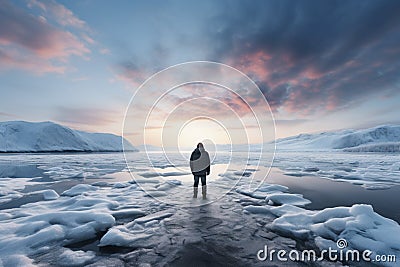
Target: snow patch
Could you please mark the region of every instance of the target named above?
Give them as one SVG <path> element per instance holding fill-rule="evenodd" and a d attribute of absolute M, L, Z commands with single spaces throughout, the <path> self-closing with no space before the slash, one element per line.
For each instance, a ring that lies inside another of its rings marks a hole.
<path fill-rule="evenodd" d="M 162 212 L 153 213 L 143 217 L 138 218 L 134 220 L 134 223 L 142 224 L 147 222 L 155 220 L 160 220 L 169 217 L 173 215 L 174 214 L 170 212 L 166 212 L 162 211 Z"/>
<path fill-rule="evenodd" d="M 67 190 L 62 193 L 63 196 L 69 196 L 71 197 L 83 194 L 90 191 L 94 191 L 98 190 L 98 188 L 94 186 L 87 184 L 79 184 Z"/>
<path fill-rule="evenodd" d="M 42 212 L 41 214 L 29 216 L 27 213 L 23 217 L 3 221 L 0 230 L 0 234 L 2 238 L 0 241 L 0 255 L 15 255 L 22 254 L 29 255 L 33 253 L 39 248 L 55 242 L 61 242 L 64 244 L 70 244 L 94 238 L 98 232 L 104 231 L 114 225 L 115 221 L 114 217 L 109 214 L 96 212 L 77 211 Z"/>
<path fill-rule="evenodd" d="M 164 219 L 169 217 L 174 214 L 170 212 L 163 211 L 151 214 L 136 219 L 132 222 L 122 225 L 115 226 L 108 230 L 106 234 L 102 237 L 100 241 L 99 246 L 109 246 L 132 247 L 137 247 L 144 246 L 143 241 L 156 236 L 160 225 Z"/>
<path fill-rule="evenodd" d="M 284 204 L 288 204 L 296 206 L 304 206 L 311 203 L 311 201 L 307 199 L 303 198 L 304 197 L 300 194 L 296 194 L 284 193 L 276 192 L 278 193 L 273 193 L 267 196 L 265 199 L 267 202 L 271 202 L 276 205 L 276 204 L 280 205 Z"/>
<path fill-rule="evenodd" d="M 286 192 L 288 191 L 288 187 L 281 185 L 264 183 L 264 184 L 255 189 L 250 187 L 247 185 L 238 186 L 236 189 L 236 192 L 257 199 L 266 199 L 274 193 L 281 193 Z"/>
<path fill-rule="evenodd" d="M 342 207 L 328 208 L 318 211 L 312 211 L 287 204 L 278 207 L 264 206 L 248 206 L 244 208 L 245 211 L 263 216 L 268 215 L 273 215 L 277 218 L 268 227 L 277 233 L 297 239 L 308 240 L 313 240 L 320 250 L 332 248 L 337 250 L 336 241 L 342 238 L 348 242 L 348 246 L 344 250 L 353 249 L 361 251 L 369 249 L 373 252 L 371 259 L 377 254 L 384 255 L 396 255 L 396 259 L 400 257 L 400 227 L 398 223 L 390 219 L 384 217 L 376 213 L 370 205 L 360 204 L 356 204 L 350 207 Z"/>
<path fill-rule="evenodd" d="M 45 200 L 53 200 L 59 198 L 59 197 L 58 193 L 53 190 L 46 190 L 44 191 L 43 192 L 43 196 Z"/>
<path fill-rule="evenodd" d="M 111 229 L 104 235 L 100 241 L 99 246 L 111 246 L 109 245 L 115 246 L 128 247 L 132 245 L 137 241 L 141 240 L 146 239 L 152 236 L 151 234 L 147 234 L 140 230 L 139 232 L 130 230 L 124 226 L 118 226 Z"/>
<path fill-rule="evenodd" d="M 77 251 L 73 251 L 69 249 L 67 249 L 60 255 L 58 263 L 61 266 L 82 266 L 86 264 L 90 261 L 96 257 L 95 252 L 91 251 L 87 251 L 87 252 L 79 250 Z"/>
<path fill-rule="evenodd" d="M 24 255 L 18 254 L 15 254 L 6 256 L 5 257 L 0 259 L 0 266 L 9 267 L 23 266 L 24 267 L 33 267 L 37 265 L 33 264 L 33 260 Z"/>

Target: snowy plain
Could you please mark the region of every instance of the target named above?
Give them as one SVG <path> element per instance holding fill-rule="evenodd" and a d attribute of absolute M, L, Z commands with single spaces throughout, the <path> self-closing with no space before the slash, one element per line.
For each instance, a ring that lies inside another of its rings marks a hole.
<path fill-rule="evenodd" d="M 343 181 L 358 185 L 370 190 L 390 188 L 400 184 L 400 153 L 353 153 L 338 151 L 305 152 L 283 151 L 278 150 L 275 156 L 274 162 L 274 166 L 284 170 L 285 174 L 296 177 L 309 176 L 311 175 L 336 181 Z"/>
<path fill-rule="evenodd" d="M 50 265 L 67 266 L 161 266 L 165 265 L 187 266 L 194 261 L 206 264 L 245 266 L 265 266 L 265 262 L 258 261 L 255 254 L 267 244 L 272 248 L 289 250 L 314 248 L 320 250 L 330 247 L 337 248 L 335 242 L 340 238 L 345 238 L 349 244 L 348 249 L 370 249 L 376 254 L 390 254 L 400 258 L 400 226 L 397 222 L 381 216 L 369 205 L 357 205 L 308 211 L 307 206 L 312 200 L 304 198 L 302 194 L 292 192 L 288 186 L 269 183 L 268 179 L 251 185 L 250 180 L 261 169 L 251 160 L 244 169 L 235 164 L 227 165 L 228 156 L 217 157 L 212 167 L 212 173 L 208 181 L 208 200 L 192 199 L 192 178 L 187 169 L 187 163 L 181 155 L 177 155 L 181 163 L 175 168 L 159 153 L 152 154 L 154 168 L 149 168 L 145 153 L 132 153 L 130 157 L 134 180 L 130 175 L 122 153 L 61 154 L 3 154 L 0 158 L 0 266 L 46 266 Z M 324 153 L 277 153 L 274 165 L 299 180 L 306 174 L 336 180 L 345 181 L 380 190 L 398 185 L 399 156 L 394 154 L 335 153 L 330 156 Z M 324 266 L 349 265 L 354 263 L 324 261 L 317 264 Z M 284 266 L 302 265 L 302 262 L 275 263 Z M 383 266 L 396 266 L 384 262 Z M 365 261 L 357 266 L 365 266 Z"/>

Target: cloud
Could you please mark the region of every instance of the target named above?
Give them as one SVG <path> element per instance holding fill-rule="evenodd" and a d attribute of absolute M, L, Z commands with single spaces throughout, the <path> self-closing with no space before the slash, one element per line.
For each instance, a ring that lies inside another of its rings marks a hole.
<path fill-rule="evenodd" d="M 195 11 L 184 5 L 179 12 L 173 9 L 167 11 L 175 22 L 173 27 L 168 28 L 168 23 L 160 25 L 156 32 L 168 32 L 172 39 L 167 42 L 159 42 L 165 56 L 150 52 L 135 58 L 134 64 L 122 66 L 117 72 L 120 78 L 137 85 L 154 72 L 147 66 L 166 67 L 187 60 L 193 60 L 193 54 L 199 59 L 222 62 L 237 68 L 247 74 L 257 83 L 274 111 L 294 113 L 306 116 L 316 113 L 325 113 L 351 107 L 378 93 L 398 94 L 395 84 L 399 81 L 398 74 L 400 70 L 400 50 L 398 46 L 400 40 L 400 2 L 391 0 L 373 1 L 331 1 L 327 2 L 311 0 L 299 1 L 282 0 L 272 1 L 221 1 L 196 6 L 198 10 L 196 20 L 190 24 L 190 32 L 183 21 Z M 153 41 L 149 41 L 146 47 L 158 47 Z M 161 12 L 156 8 L 155 12 Z"/>
<path fill-rule="evenodd" d="M 0 68 L 4 69 L 15 68 L 25 69 L 39 73 L 55 72 L 62 73 L 66 70 L 68 59 L 72 56 L 86 57 L 90 52 L 86 41 L 69 31 L 64 29 L 59 28 L 52 24 L 43 16 L 36 16 L 30 13 L 26 10 L 7 1 L 0 2 L 0 57 L 3 59 L 0 64 Z M 65 23 L 69 25 L 73 25 L 80 28 L 82 23 L 73 16 L 72 12 L 68 13 L 66 8 L 61 8 L 60 5 L 50 1 L 50 9 L 53 10 L 57 6 L 58 13 L 65 12 L 64 18 L 69 19 Z M 47 5 L 36 1 L 31 2 L 46 9 Z"/>
<path fill-rule="evenodd" d="M 113 68 L 115 74 L 114 76 L 116 80 L 124 82 L 128 87 L 130 89 L 135 89 L 139 87 L 152 73 L 145 68 L 144 66 L 140 66 L 130 61 L 126 61 L 118 64 Z"/>
<path fill-rule="evenodd" d="M 149 45 L 151 52 L 145 53 L 138 55 L 129 55 L 128 59 L 124 58 L 119 62 L 112 67 L 112 70 L 115 72 L 114 76 L 116 80 L 124 82 L 130 89 L 139 87 L 144 81 L 152 75 L 170 66 L 166 62 L 166 58 L 168 58 L 168 53 L 162 44 L 157 43 L 153 45 Z M 105 53 L 109 53 L 111 52 L 105 49 Z"/>
<path fill-rule="evenodd" d="M 310 120 L 304 119 L 276 119 L 275 122 L 278 127 L 283 126 L 296 126 L 307 122 Z"/>
<path fill-rule="evenodd" d="M 32 56 L 27 56 L 17 49 L 11 49 L 9 48 L 4 50 L 0 48 L 0 69 L 22 69 L 31 71 L 35 73 L 64 73 L 67 67 L 63 66 L 59 66 L 52 64 L 45 60 L 37 56 L 31 55 Z"/>
<path fill-rule="evenodd" d="M 53 117 L 51 119 L 56 121 L 62 123 L 81 129 L 81 128 L 88 129 L 92 126 L 103 126 L 107 125 L 112 124 L 120 121 L 117 119 L 122 119 L 123 114 L 118 114 L 114 111 L 102 109 L 90 108 L 77 108 L 63 107 L 59 107 L 54 113 Z"/>
<path fill-rule="evenodd" d="M 14 118 L 18 117 L 14 114 L 13 114 L 5 112 L 0 112 L 0 116 L 3 117 Z"/>
<path fill-rule="evenodd" d="M 105 48 L 102 48 L 98 51 L 103 55 L 107 55 L 111 54 L 111 51 L 109 49 Z"/>
<path fill-rule="evenodd" d="M 209 39 L 216 43 L 215 57 L 219 60 L 228 62 L 254 79 L 275 111 L 284 110 L 305 115 L 316 112 L 324 112 L 346 108 L 381 91 L 394 92 L 400 68 L 398 43 L 400 42 L 400 1 L 332 1 L 328 3 L 319 1 L 252 1 L 238 5 L 228 2 L 230 12 L 222 12 L 211 21 L 212 28 L 208 29 Z"/>
<path fill-rule="evenodd" d="M 28 7 L 32 8 L 37 7 L 41 10 L 48 14 L 50 18 L 54 19 L 57 23 L 63 26 L 69 26 L 77 28 L 82 29 L 88 30 L 89 28 L 85 22 L 77 17 L 72 11 L 68 9 L 64 6 L 52 0 L 43 1 L 33 0 L 28 0 Z"/>

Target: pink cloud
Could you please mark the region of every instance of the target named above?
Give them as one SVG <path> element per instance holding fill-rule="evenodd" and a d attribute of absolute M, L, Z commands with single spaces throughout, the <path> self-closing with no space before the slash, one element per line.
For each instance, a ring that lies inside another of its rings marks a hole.
<path fill-rule="evenodd" d="M 1 58 L 3 59 L 0 63 L 0 69 L 18 68 L 28 70 L 32 70 L 37 73 L 57 72 L 62 74 L 66 69 L 66 63 L 71 56 L 87 57 L 90 52 L 90 50 L 83 40 L 76 35 L 68 31 L 58 28 L 51 24 L 41 16 L 38 17 L 28 13 L 24 10 L 15 6 L 8 2 L 3 2 L 0 6 L 0 12 L 8 15 L 0 17 L 0 42 Z"/>
<path fill-rule="evenodd" d="M 246 101 L 252 96 L 246 93 L 243 95 L 239 95 L 224 88 L 206 84 L 193 84 L 189 85 L 186 85 L 176 89 L 174 94 L 170 94 L 163 98 L 174 106 L 185 102 L 186 109 L 182 109 L 186 111 L 181 114 L 185 116 L 192 114 L 198 114 L 210 112 L 212 113 L 212 117 L 219 118 L 223 118 L 227 116 L 230 116 L 234 113 L 241 117 L 251 112 L 249 105 L 240 97 L 245 97 Z"/>
<path fill-rule="evenodd" d="M 44 12 L 53 19 L 57 21 L 57 23 L 63 26 L 70 26 L 81 29 L 88 29 L 88 28 L 85 22 L 74 15 L 72 11 L 68 9 L 64 6 L 52 0 L 43 1 L 33 0 L 28 0 L 28 7 L 32 8 L 37 7 Z"/>
<path fill-rule="evenodd" d="M 0 47 L 0 70 L 13 69 L 22 69 L 26 70 L 31 71 L 38 74 L 47 73 L 63 73 L 67 70 L 65 66 L 58 66 L 47 61 L 39 57 L 34 55 L 30 55 L 28 59 L 22 52 L 15 49 L 14 50 L 10 49 L 3 51 Z"/>
<path fill-rule="evenodd" d="M 340 102 L 334 94 L 334 92 L 329 92 L 322 82 L 330 73 L 335 73 L 334 71 L 328 72 L 319 70 L 318 68 L 312 65 L 298 66 L 288 54 L 282 53 L 275 55 L 271 54 L 267 51 L 260 50 L 253 52 L 247 52 L 229 61 L 230 64 L 251 77 L 260 87 L 274 112 L 279 112 L 280 110 L 303 115 L 308 115 L 317 110 L 324 111 L 331 111 L 337 108 Z M 350 67 L 356 64 L 353 60 L 345 65 Z M 254 103 L 258 103 L 259 99 L 254 99 Z"/>
<path fill-rule="evenodd" d="M 321 78 L 321 77 L 325 74 L 319 71 L 314 68 L 310 67 L 309 67 L 302 71 L 303 72 L 299 75 L 306 77 L 305 78 L 313 80 Z"/>
<path fill-rule="evenodd" d="M 139 87 L 145 80 L 146 75 L 143 73 L 139 71 L 135 71 L 131 70 L 132 71 L 126 71 L 123 73 L 119 73 L 115 74 L 115 80 L 123 82 L 129 89 L 135 89 Z"/>
<path fill-rule="evenodd" d="M 120 81 L 124 83 L 127 87 L 129 89 L 135 89 L 139 87 L 146 79 L 150 77 L 150 75 L 147 71 L 143 69 L 138 67 L 131 63 L 125 63 L 127 64 L 122 64 L 115 67 L 113 70 L 115 72 L 113 81 Z"/>
<path fill-rule="evenodd" d="M 100 132 L 109 132 L 117 134 L 121 134 L 121 124 L 123 120 L 123 110 L 120 110 L 120 107 L 113 107 L 109 107 L 97 108 L 75 107 L 59 107 L 54 110 L 50 119 L 54 121 L 70 127 L 76 129 L 87 131 Z"/>
<path fill-rule="evenodd" d="M 336 110 L 340 103 L 339 103 L 338 99 L 335 95 L 331 94 L 328 98 L 327 100 L 326 109 L 328 111 L 332 111 Z"/>
<path fill-rule="evenodd" d="M 246 74 L 254 77 L 255 75 L 259 79 L 267 79 L 270 75 L 270 71 L 267 67 L 267 61 L 271 59 L 271 56 L 265 52 L 260 50 L 249 54 L 244 54 L 230 63 L 233 66 Z"/>
<path fill-rule="evenodd" d="M 288 99 L 283 107 L 283 108 L 291 113 L 296 113 L 299 115 L 304 116 L 310 113 L 311 109 L 311 106 L 306 105 L 306 103 L 304 103 L 302 94 L 302 90 L 293 90 L 289 95 Z"/>

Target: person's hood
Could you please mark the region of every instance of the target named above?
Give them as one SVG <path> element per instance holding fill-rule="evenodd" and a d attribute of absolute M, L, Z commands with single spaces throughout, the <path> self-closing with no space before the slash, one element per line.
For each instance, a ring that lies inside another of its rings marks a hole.
<path fill-rule="evenodd" d="M 205 152 L 207 151 L 203 148 L 195 148 L 193 152 L 194 153 L 195 153 L 198 154 L 196 153 L 200 154 L 204 152 Z"/>

